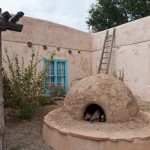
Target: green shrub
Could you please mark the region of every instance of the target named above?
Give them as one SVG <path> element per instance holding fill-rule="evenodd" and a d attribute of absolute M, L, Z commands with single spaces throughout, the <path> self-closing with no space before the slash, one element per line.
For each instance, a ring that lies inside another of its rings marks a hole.
<path fill-rule="evenodd" d="M 116 78 L 118 78 L 118 76 L 116 72 L 117 71 L 112 71 L 111 75 Z"/>
<path fill-rule="evenodd" d="M 124 79 L 124 69 L 122 68 L 123 69 L 119 69 L 119 73 L 116 73 L 116 71 L 112 71 L 111 75 L 116 78 L 122 81 L 123 83 Z"/>
<path fill-rule="evenodd" d="M 66 92 L 65 93 L 65 89 L 61 86 L 57 85 L 53 85 L 55 86 L 51 87 L 50 92 L 51 96 L 56 97 L 60 97 L 64 96 Z"/>
<path fill-rule="evenodd" d="M 54 104 L 54 98 L 51 96 L 41 96 L 40 95 L 39 100 L 40 105 L 47 105 Z"/>
<path fill-rule="evenodd" d="M 5 102 L 4 100 L 4 106 L 7 107 L 13 107 L 13 102 L 11 98 L 13 93 L 12 94 L 11 86 L 11 82 L 6 73 L 4 71 L 3 76 L 3 90 L 4 88 L 3 94 Z"/>
<path fill-rule="evenodd" d="M 46 74 L 47 73 L 42 70 L 42 71 L 37 73 L 37 66 L 41 60 L 38 60 L 38 53 L 36 56 L 33 50 L 32 52 L 31 59 L 27 67 L 25 69 L 24 65 L 24 61 L 23 57 L 21 63 L 19 63 L 18 55 L 14 54 L 13 58 L 11 60 L 8 54 L 6 49 L 5 48 L 6 60 L 3 61 L 7 64 L 8 67 L 7 72 L 4 68 L 3 77 L 4 96 L 5 102 L 5 106 L 8 106 L 16 108 L 20 110 L 20 115 L 23 119 L 27 119 L 31 118 L 34 113 L 35 108 L 39 105 L 38 97 L 43 95 L 44 87 L 44 82 Z"/>
<path fill-rule="evenodd" d="M 118 79 L 122 81 L 123 83 L 124 79 L 124 69 L 120 70 L 122 69 L 119 69 L 119 74 Z"/>
<path fill-rule="evenodd" d="M 34 114 L 36 108 L 34 104 L 32 103 L 25 103 L 20 109 L 20 117 L 23 119 L 31 119 Z"/>

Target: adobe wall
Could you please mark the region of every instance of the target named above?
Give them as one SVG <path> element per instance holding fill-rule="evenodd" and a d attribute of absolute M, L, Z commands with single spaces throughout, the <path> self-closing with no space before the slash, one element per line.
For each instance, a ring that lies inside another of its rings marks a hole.
<path fill-rule="evenodd" d="M 146 17 L 146 18 L 141 19 L 116 27 L 116 31 L 115 38 L 110 66 L 110 74 L 114 71 L 119 74 L 119 70 L 123 68 L 124 70 L 124 82 L 132 91 L 136 96 L 138 99 L 145 100 L 149 101 L 150 99 L 150 46 L 150 32 L 149 27 L 150 21 L 150 17 Z M 92 44 L 93 42 L 92 64 L 92 68 L 93 74 L 96 74 L 98 70 L 99 62 L 106 33 L 106 31 L 105 31 L 97 33 L 93 33 L 93 39 Z M 110 31 L 111 33 L 111 28 Z"/>
<path fill-rule="evenodd" d="M 2 39 L 3 48 L 4 50 L 4 46 L 8 51 L 10 56 L 14 55 L 13 54 L 13 53 L 17 53 L 21 59 L 22 55 L 25 59 L 25 65 L 27 65 L 30 59 L 32 51 L 39 52 L 39 58 L 48 58 L 51 54 L 51 53 L 55 52 L 57 54 L 53 57 L 55 58 L 64 59 L 68 60 L 68 72 L 69 86 L 73 86 L 72 85 L 76 79 L 88 76 L 92 74 L 92 58 L 91 53 L 92 41 L 92 37 L 90 33 L 88 33 L 73 29 L 69 27 L 46 21 L 27 17 L 23 17 L 20 22 L 24 25 L 23 31 L 20 33 L 12 32 L 6 31 L 8 32 L 3 32 Z M 33 44 L 32 48 L 27 47 L 27 42 L 32 42 Z M 43 63 L 41 62 L 38 68 L 40 71 L 43 67 Z M 43 50 L 43 45 L 47 45 L 47 50 Z M 68 54 L 68 50 L 72 50 L 72 54 Z M 60 51 L 57 50 L 58 46 L 60 49 Z M 80 50 L 80 53 L 78 53 L 78 50 Z M 5 55 L 3 50 L 3 56 Z M 4 62 L 3 65 L 5 65 Z"/>
<path fill-rule="evenodd" d="M 33 49 L 35 49 L 34 51 L 39 51 L 39 58 L 43 58 L 48 57 L 54 51 L 56 54 L 54 58 L 64 59 L 68 60 L 68 68 L 69 86 L 72 86 L 77 79 L 85 77 L 97 73 L 100 58 L 106 32 L 104 31 L 92 34 L 73 29 L 69 27 L 46 21 L 27 17 L 24 17 L 21 21 L 24 25 L 23 31 L 21 33 L 11 32 L 3 32 L 2 39 L 3 44 L 3 48 L 6 47 L 11 55 L 13 54 L 12 52 L 18 53 L 21 59 L 23 55 L 26 59 L 26 65 Z M 131 89 L 138 99 L 145 100 L 149 100 L 150 96 L 150 81 L 149 77 L 150 71 L 150 58 L 149 60 L 150 52 L 149 50 L 150 46 L 150 32 L 149 27 L 150 21 L 150 17 L 147 17 L 116 27 L 116 31 L 115 38 L 110 66 L 110 74 L 114 71 L 118 74 L 120 69 L 124 69 L 124 81 L 127 86 Z M 32 42 L 33 44 L 32 48 L 27 48 L 27 42 Z M 42 61 L 38 68 L 41 70 L 43 66 Z M 48 48 L 46 51 L 42 48 L 45 44 Z M 68 54 L 68 50 L 72 50 L 72 54 Z M 61 51 L 57 51 L 57 47 L 59 47 Z M 80 54 L 79 55 L 78 50 L 80 50 Z"/>

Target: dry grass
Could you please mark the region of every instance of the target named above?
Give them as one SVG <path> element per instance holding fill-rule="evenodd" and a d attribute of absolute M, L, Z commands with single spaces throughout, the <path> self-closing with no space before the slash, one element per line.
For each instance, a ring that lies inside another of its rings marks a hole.
<path fill-rule="evenodd" d="M 6 128 L 5 145 L 6 145 L 5 149 L 8 150 L 52 150 L 42 139 L 42 130 L 43 118 L 48 112 L 60 107 L 61 106 L 63 101 L 59 101 L 58 103 L 57 101 L 57 105 L 53 105 L 41 107 L 39 109 L 36 113 L 35 117 L 31 120 L 21 120 L 21 119 L 17 117 L 17 115 L 15 111 L 11 109 L 5 109 L 5 114 Z M 142 110 L 150 113 L 150 102 L 146 102 L 138 101 L 141 110 Z"/>

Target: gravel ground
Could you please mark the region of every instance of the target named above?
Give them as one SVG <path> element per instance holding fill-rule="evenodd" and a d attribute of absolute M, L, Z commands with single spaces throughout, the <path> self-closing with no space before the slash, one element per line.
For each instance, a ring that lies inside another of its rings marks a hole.
<path fill-rule="evenodd" d="M 8 150 L 54 150 L 46 144 L 42 139 L 42 132 L 43 118 L 48 112 L 60 107 L 61 106 L 62 106 L 63 101 L 58 101 L 57 104 L 48 106 L 40 107 L 37 112 L 35 116 L 32 120 L 22 120 L 19 118 L 17 116 L 15 111 L 9 108 L 5 109 L 5 118 L 6 126 L 5 145 L 5 149 Z M 140 101 L 138 102 L 141 110 L 145 111 L 150 113 L 150 102 L 144 102 Z"/>
<path fill-rule="evenodd" d="M 48 112 L 60 107 L 62 105 L 62 101 L 58 101 L 60 102 L 57 102 L 57 105 L 43 106 L 39 108 L 35 116 L 32 120 L 21 120 L 21 119 L 17 117 L 17 113 L 13 110 L 9 108 L 6 108 L 5 111 L 5 122 L 6 126 L 5 143 L 5 149 L 8 150 L 54 150 L 46 144 L 42 139 L 42 134 L 43 118 Z"/>

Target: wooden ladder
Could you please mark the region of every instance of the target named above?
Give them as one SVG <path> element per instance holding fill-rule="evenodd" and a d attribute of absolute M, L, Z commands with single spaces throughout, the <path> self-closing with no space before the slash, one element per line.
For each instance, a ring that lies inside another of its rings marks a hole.
<path fill-rule="evenodd" d="M 109 68 L 111 57 L 112 52 L 113 44 L 115 33 L 115 28 L 113 28 L 112 34 L 109 34 L 109 30 L 106 31 L 106 35 L 105 38 L 102 52 L 100 61 L 98 70 L 98 74 L 101 73 L 103 73 L 108 74 Z"/>

